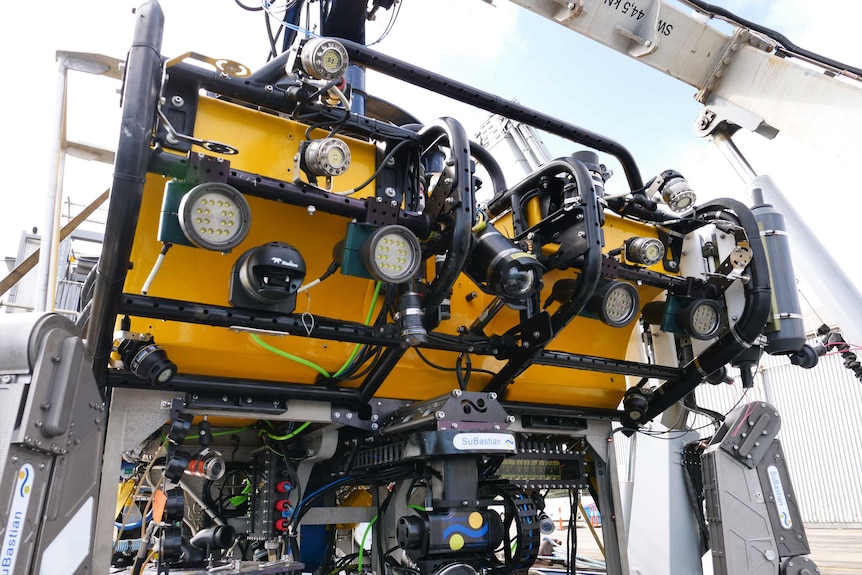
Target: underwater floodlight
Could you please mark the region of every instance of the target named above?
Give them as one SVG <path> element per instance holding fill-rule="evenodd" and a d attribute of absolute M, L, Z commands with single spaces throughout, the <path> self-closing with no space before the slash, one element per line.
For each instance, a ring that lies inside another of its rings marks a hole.
<path fill-rule="evenodd" d="M 673 212 L 681 212 L 693 206 L 696 201 L 696 195 L 685 178 L 678 172 L 674 170 L 666 170 L 655 178 L 647 191 L 654 194 L 654 201 L 662 200 Z"/>
<path fill-rule="evenodd" d="M 396 284 L 404 283 L 412 279 L 418 270 L 421 262 L 421 248 L 418 240 L 414 233 L 404 226 L 396 225 L 387 225 L 377 229 L 365 240 L 360 249 L 361 260 L 368 272 L 376 279 L 382 282 Z"/>
<path fill-rule="evenodd" d="M 623 327 L 632 322 L 637 316 L 639 308 L 639 296 L 635 287 L 629 283 L 616 281 L 610 281 L 599 287 L 591 297 L 587 305 L 588 311 L 604 323 L 612 327 Z"/>
<path fill-rule="evenodd" d="M 324 80 L 332 80 L 343 76 L 347 70 L 349 62 L 347 52 L 343 45 L 335 40 L 324 38 L 312 38 L 305 43 L 301 49 L 300 61 L 305 72 L 313 78 Z"/>
<path fill-rule="evenodd" d="M 680 308 L 677 313 L 676 320 L 679 326 L 690 336 L 696 339 L 705 340 L 715 337 L 721 326 L 721 306 L 713 300 L 705 299 L 697 299 Z"/>
<path fill-rule="evenodd" d="M 658 238 L 636 237 L 627 241 L 626 246 L 626 259 L 631 262 L 647 266 L 651 266 L 659 262 L 664 258 L 665 252 L 665 246 Z"/>
<path fill-rule="evenodd" d="M 305 148 L 303 156 L 304 160 L 304 168 L 310 173 L 316 176 L 337 176 L 343 174 L 349 167 L 351 160 L 350 149 L 345 141 L 335 138 L 327 138 L 311 141 Z"/>
<path fill-rule="evenodd" d="M 251 212 L 248 202 L 238 190 L 224 183 L 210 182 L 193 187 L 180 201 L 179 210 L 179 221 L 182 231 L 188 240 L 198 247 L 214 251 L 227 252 L 237 246 L 246 238 L 251 226 Z"/>

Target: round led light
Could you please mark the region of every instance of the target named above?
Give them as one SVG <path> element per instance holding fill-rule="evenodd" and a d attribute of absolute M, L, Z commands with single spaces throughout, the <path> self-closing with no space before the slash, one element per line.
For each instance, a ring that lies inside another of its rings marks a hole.
<path fill-rule="evenodd" d="M 626 260 L 647 266 L 651 266 L 659 262 L 663 259 L 665 252 L 665 245 L 657 238 L 637 237 L 630 240 L 626 246 Z"/>
<path fill-rule="evenodd" d="M 716 301 L 705 299 L 691 301 L 677 312 L 677 323 L 688 335 L 696 339 L 705 340 L 715 337 L 721 327 L 722 308 Z"/>
<path fill-rule="evenodd" d="M 195 245 L 208 250 L 226 252 L 239 245 L 246 237 L 250 228 L 251 214 L 249 204 L 242 194 L 234 188 L 224 183 L 204 183 L 192 188 L 182 199 L 179 206 L 179 220 L 180 226 L 187 239 Z"/>
<path fill-rule="evenodd" d="M 633 321 L 637 315 L 639 307 L 639 296 L 635 287 L 625 282 L 610 282 L 600 287 L 592 297 L 588 305 L 590 311 L 606 324 L 612 327 L 624 327 Z"/>
<path fill-rule="evenodd" d="M 685 179 L 680 177 L 671 180 L 667 182 L 662 190 L 662 199 L 673 212 L 680 212 L 686 210 L 694 204 L 696 200 L 696 194 L 690 188 L 688 183 Z"/>
<path fill-rule="evenodd" d="M 343 45 L 335 40 L 323 38 L 313 38 L 305 43 L 301 51 L 300 61 L 305 72 L 314 78 L 328 81 L 341 77 L 347 71 L 348 63 L 348 54 Z"/>
<path fill-rule="evenodd" d="M 337 176 L 343 174 L 349 167 L 351 160 L 350 148 L 345 141 L 335 138 L 327 138 L 311 141 L 304 150 L 305 167 L 307 171 L 317 176 Z"/>
<path fill-rule="evenodd" d="M 387 225 L 376 230 L 363 244 L 360 250 L 363 263 L 370 274 L 376 279 L 383 282 L 396 284 L 405 283 L 414 277 L 419 268 L 421 261 L 421 248 L 418 240 L 414 234 L 405 227 L 397 225 Z"/>

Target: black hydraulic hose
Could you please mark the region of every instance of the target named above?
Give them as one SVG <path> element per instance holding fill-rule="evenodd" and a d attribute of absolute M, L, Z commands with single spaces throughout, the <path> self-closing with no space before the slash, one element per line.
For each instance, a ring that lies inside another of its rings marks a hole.
<path fill-rule="evenodd" d="M 561 305 L 550 318 L 552 334 L 544 344 L 534 345 L 526 352 L 515 356 L 487 383 L 483 391 L 492 391 L 500 393 L 518 376 L 536 361 L 550 341 L 583 310 L 596 288 L 601 277 L 603 240 L 597 195 L 591 175 L 583 163 L 572 157 L 564 157 L 552 161 L 542 166 L 541 173 L 559 173 L 566 170 L 574 176 L 578 191 L 585 205 L 585 230 L 588 249 L 583 257 L 583 264 L 579 273 L 571 300 Z"/>
<path fill-rule="evenodd" d="M 491 180 L 493 191 L 493 197 L 503 194 L 506 189 L 506 182 L 502 169 L 494 156 L 478 143 L 471 141 L 470 146 L 471 155 L 486 169 Z"/>
<path fill-rule="evenodd" d="M 500 195 L 506 190 L 506 183 L 503 171 L 495 157 L 477 142 L 470 140 L 470 155 L 481 165 L 485 168 L 490 177 L 493 190 L 493 197 Z M 402 128 L 417 132 L 424 127 L 422 124 L 415 123 L 402 125 Z"/>
<path fill-rule="evenodd" d="M 140 7 L 136 12 L 137 19 L 133 44 L 128 53 L 123 99 L 122 121 L 114 166 L 114 172 L 105 235 L 110 241 L 104 242 L 95 281 L 91 315 L 87 331 L 87 347 L 94 357 L 94 370 L 98 382 L 104 383 L 113 340 L 114 324 L 129 264 L 133 241 L 142 199 L 162 75 L 162 62 L 160 54 L 164 23 L 164 15 L 157 1 L 151 0 Z"/>
<path fill-rule="evenodd" d="M 738 201 L 730 199 L 716 200 L 698 208 L 697 215 L 700 219 L 722 219 L 730 217 L 742 227 L 748 239 L 753 259 L 746 269 L 750 280 L 744 285 L 745 305 L 739 320 L 721 337 L 686 365 L 681 376 L 657 388 L 650 400 L 644 421 L 649 421 L 686 396 L 709 375 L 732 361 L 751 346 L 760 334 L 770 315 L 772 290 L 770 286 L 767 259 L 757 222 L 748 207 Z"/>
<path fill-rule="evenodd" d="M 849 72 L 857 76 L 862 76 L 862 69 L 857 68 L 801 48 L 797 46 L 781 33 L 743 18 L 719 6 L 698 0 L 682 0 L 683 2 L 693 6 L 700 11 L 710 16 L 718 16 L 735 24 L 755 31 L 775 41 L 790 54 L 798 56 L 836 70 Z"/>
<path fill-rule="evenodd" d="M 465 266 L 469 256 L 472 237 L 472 229 L 476 216 L 476 209 L 470 165 L 470 148 L 469 139 L 463 126 L 453 118 L 440 118 L 418 132 L 423 149 L 443 135 L 447 140 L 451 155 L 453 179 L 451 197 L 454 201 L 452 211 L 452 230 L 451 241 L 441 271 L 430 285 L 423 301 L 426 328 L 433 329 L 438 324 L 437 310 L 452 289 L 456 280 Z"/>
<path fill-rule="evenodd" d="M 589 147 L 612 155 L 618 159 L 622 165 L 631 189 L 640 189 L 643 185 L 642 177 L 632 154 L 623 146 L 615 141 L 574 125 L 552 117 L 500 97 L 427 70 L 417 67 L 349 40 L 339 40 L 345 47 L 352 62 L 406 82 L 432 91 L 453 99 L 525 124 Z"/>

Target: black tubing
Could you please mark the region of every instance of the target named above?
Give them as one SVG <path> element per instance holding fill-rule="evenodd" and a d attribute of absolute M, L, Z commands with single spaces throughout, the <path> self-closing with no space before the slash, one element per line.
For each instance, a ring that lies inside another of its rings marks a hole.
<path fill-rule="evenodd" d="M 742 227 L 749 240 L 753 258 L 747 268 L 750 278 L 744 288 L 745 296 L 745 305 L 739 320 L 722 336 L 683 368 L 683 374 L 678 378 L 668 381 L 657 389 L 650 401 L 644 420 L 649 421 L 686 396 L 709 375 L 732 361 L 751 346 L 759 335 L 769 318 L 771 306 L 771 290 L 766 256 L 756 219 L 747 206 L 738 201 L 730 199 L 719 199 L 700 207 L 696 215 L 701 219 L 732 219 Z"/>
<path fill-rule="evenodd" d="M 340 40 L 347 50 L 351 61 L 392 77 L 435 92 L 450 98 L 505 117 L 567 139 L 571 141 L 612 155 L 618 159 L 622 165 L 631 189 L 640 189 L 643 185 L 642 177 L 632 154 L 618 142 L 492 94 L 418 67 L 347 40 Z"/>
<path fill-rule="evenodd" d="M 113 341 L 114 323 L 127 271 L 145 183 L 162 72 L 161 49 L 164 20 L 164 15 L 157 1 L 151 0 L 135 11 L 137 20 L 133 44 L 128 54 L 123 99 L 122 121 L 114 166 L 114 172 L 105 235 L 110 241 L 104 242 L 95 281 L 91 317 L 87 331 L 87 348 L 94 355 L 93 365 L 97 381 L 104 384 L 107 373 L 107 364 Z"/>

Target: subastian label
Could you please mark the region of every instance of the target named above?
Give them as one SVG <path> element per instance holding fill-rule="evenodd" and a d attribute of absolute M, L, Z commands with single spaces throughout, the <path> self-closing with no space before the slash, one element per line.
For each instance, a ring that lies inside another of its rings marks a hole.
<path fill-rule="evenodd" d="M 453 444 L 456 449 L 461 450 L 477 450 L 496 451 L 515 452 L 515 441 L 513 435 L 506 433 L 457 433 L 453 439 Z"/>
<path fill-rule="evenodd" d="M 0 575 L 11 575 L 14 571 L 18 552 L 23 536 L 23 530 L 29 505 L 34 477 L 34 469 L 29 463 L 20 467 L 5 532 L 0 553 Z"/>
<path fill-rule="evenodd" d="M 793 525 L 783 486 L 781 480 L 778 468 L 775 466 L 768 466 L 767 471 L 778 512 L 780 522 L 782 527 L 786 529 L 791 529 Z"/>

